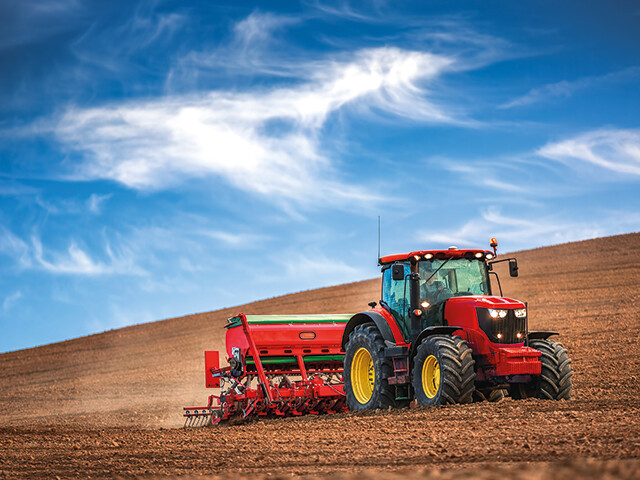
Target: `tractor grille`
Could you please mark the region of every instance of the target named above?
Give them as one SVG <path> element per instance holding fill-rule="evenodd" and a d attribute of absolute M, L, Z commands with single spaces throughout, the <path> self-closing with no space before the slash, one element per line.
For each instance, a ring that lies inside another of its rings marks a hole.
<path fill-rule="evenodd" d="M 507 309 L 507 317 L 493 319 L 489 314 L 488 308 L 476 308 L 479 326 L 493 343 L 506 344 L 510 344 L 523 343 L 526 331 L 526 318 L 517 318 L 513 309 Z M 516 337 L 519 332 L 521 334 L 521 338 Z"/>

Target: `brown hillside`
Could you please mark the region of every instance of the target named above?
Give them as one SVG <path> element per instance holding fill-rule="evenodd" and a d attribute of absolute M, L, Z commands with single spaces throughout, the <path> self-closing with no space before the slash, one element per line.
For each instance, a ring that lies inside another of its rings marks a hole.
<path fill-rule="evenodd" d="M 320 472 L 358 468 L 400 468 L 404 466 L 496 461 L 509 462 L 571 459 L 575 457 L 638 458 L 640 451 L 640 381 L 640 234 L 630 234 L 517 252 L 521 277 L 509 279 L 504 264 L 499 268 L 504 294 L 529 302 L 532 329 L 557 329 L 573 360 L 574 389 L 571 402 L 514 401 L 509 398 L 502 403 L 400 411 L 370 416 L 337 415 L 332 417 L 276 420 L 220 429 L 224 438 L 204 432 L 160 431 L 156 428 L 181 426 L 181 406 L 202 403 L 209 393 L 203 386 L 203 350 L 222 348 L 225 318 L 238 312 L 266 314 L 356 312 L 367 308 L 367 302 L 379 299 L 379 280 L 375 279 L 283 296 L 228 309 L 138 325 L 60 343 L 0 355 L 0 459 L 0 473 L 17 473 L 5 465 L 20 465 L 30 449 L 26 443 L 36 437 L 45 443 L 45 451 L 55 451 L 62 437 L 76 438 L 77 451 L 91 451 L 100 445 L 104 427 L 118 427 L 109 431 L 114 444 L 138 442 L 138 450 L 127 451 L 125 464 L 109 463 L 109 452 L 100 456 L 101 468 L 124 474 L 242 471 Z M 46 464 L 52 459 L 31 460 L 30 476 L 47 475 Z M 213 458 L 211 452 L 225 450 L 230 441 L 236 453 Z M 384 442 L 369 440 L 371 431 L 386 432 Z M 59 472 L 90 472 L 72 461 L 73 470 Z M 276 448 L 278 462 L 263 454 Z M 157 458 L 169 459 L 159 466 Z"/>

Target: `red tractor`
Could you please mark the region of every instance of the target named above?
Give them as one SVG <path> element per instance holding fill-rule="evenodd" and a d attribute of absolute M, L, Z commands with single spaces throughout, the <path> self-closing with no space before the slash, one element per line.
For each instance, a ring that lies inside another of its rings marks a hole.
<path fill-rule="evenodd" d="M 527 305 L 520 301 L 503 297 L 498 276 L 493 267 L 496 263 L 508 261 L 510 276 L 518 276 L 517 260 L 513 258 L 495 260 L 497 241 L 491 239 L 493 251 L 450 248 L 446 250 L 425 250 L 379 258 L 382 269 L 382 299 L 369 304 L 371 309 L 354 315 L 262 316 L 239 315 L 230 319 L 227 325 L 226 347 L 229 366 L 219 368 L 219 352 L 205 352 L 207 387 L 221 387 L 220 395 L 211 395 L 206 407 L 184 407 L 187 423 L 202 420 L 214 423 L 236 416 L 263 415 L 296 415 L 405 406 L 415 399 L 418 405 L 438 405 L 471 402 L 475 399 L 498 399 L 506 389 L 515 400 L 533 397 L 554 400 L 570 398 L 572 372 L 568 355 L 562 344 L 548 340 L 556 331 L 529 331 Z"/>

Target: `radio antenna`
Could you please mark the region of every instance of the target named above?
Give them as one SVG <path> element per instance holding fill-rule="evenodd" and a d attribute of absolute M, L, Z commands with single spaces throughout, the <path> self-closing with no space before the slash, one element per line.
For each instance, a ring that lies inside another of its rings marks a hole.
<path fill-rule="evenodd" d="M 381 239 L 380 241 L 381 235 L 381 218 L 382 217 L 378 216 L 378 265 L 380 265 L 381 253 L 381 246 L 380 248 Z"/>

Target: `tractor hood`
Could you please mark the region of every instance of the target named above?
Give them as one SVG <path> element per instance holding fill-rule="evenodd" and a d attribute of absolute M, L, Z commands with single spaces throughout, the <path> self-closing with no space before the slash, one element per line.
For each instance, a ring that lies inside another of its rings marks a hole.
<path fill-rule="evenodd" d="M 474 295 L 468 296 L 453 297 L 448 300 L 448 303 L 473 303 L 476 307 L 492 309 L 514 309 L 525 308 L 524 303 L 518 300 L 504 297 L 480 295 Z"/>

